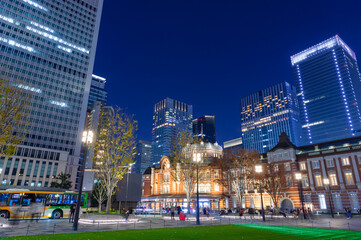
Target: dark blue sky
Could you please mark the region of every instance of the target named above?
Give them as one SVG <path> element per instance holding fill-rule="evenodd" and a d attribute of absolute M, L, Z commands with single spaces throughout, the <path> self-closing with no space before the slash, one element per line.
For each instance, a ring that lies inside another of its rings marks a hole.
<path fill-rule="evenodd" d="M 105 0 L 102 17 L 94 73 L 107 79 L 108 105 L 117 105 L 134 114 L 139 123 L 138 139 L 151 140 L 153 105 L 167 96 L 193 105 L 194 117 L 199 117 L 205 114 L 216 116 L 217 139 L 219 143 L 241 136 L 239 98 L 281 81 L 293 81 L 290 56 L 306 48 L 337 34 L 355 51 L 357 56 L 361 57 L 361 1 L 297 1 L 293 0 L 281 1 L 274 0 L 264 1 L 257 0 L 249 1 L 206 0 L 202 1 L 192 0 L 166 0 L 162 1 L 152 0 Z"/>

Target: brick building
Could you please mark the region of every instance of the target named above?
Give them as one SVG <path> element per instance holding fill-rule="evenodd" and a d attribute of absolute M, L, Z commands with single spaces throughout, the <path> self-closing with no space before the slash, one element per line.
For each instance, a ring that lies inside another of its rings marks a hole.
<path fill-rule="evenodd" d="M 187 206 L 186 193 L 181 182 L 178 182 L 173 179 L 172 173 L 173 169 L 169 157 L 165 156 L 161 160 L 159 166 L 150 168 L 145 171 L 143 177 L 143 184 L 141 205 L 144 207 L 150 208 L 156 211 L 172 206 L 180 206 L 185 209 Z M 200 173 L 199 184 L 200 207 L 208 207 L 213 210 L 224 208 L 224 187 L 215 181 L 215 180 L 220 178 L 220 171 L 213 166 L 211 161 L 222 156 L 222 148 L 216 143 L 202 143 L 200 144 L 193 144 L 190 151 L 194 154 L 195 152 L 201 155 L 205 164 L 200 171 L 205 171 Z M 195 189 L 191 201 L 191 208 L 195 207 L 196 190 Z"/>
<path fill-rule="evenodd" d="M 361 137 L 356 137 L 299 147 L 292 144 L 285 133 L 282 133 L 278 145 L 261 156 L 260 163 L 273 162 L 278 168 L 283 170 L 286 186 L 278 204 L 281 209 L 288 209 L 301 208 L 301 197 L 298 180 L 294 177 L 296 173 L 302 173 L 301 185 L 306 209 L 322 212 L 330 212 L 329 196 L 331 196 L 331 203 L 335 212 L 344 212 L 344 208 L 349 207 L 355 213 L 360 207 L 360 194 L 361 182 L 360 178 L 361 164 Z M 169 165 L 169 158 L 163 157 L 159 167 L 148 169 L 143 177 L 143 188 L 142 205 L 156 209 L 166 207 L 173 203 L 186 206 L 185 201 L 185 194 L 181 185 L 172 181 Z M 238 203 L 233 192 L 221 185 L 217 184 L 215 180 L 221 177 L 220 169 L 210 164 L 206 171 L 205 178 L 200 181 L 200 191 L 201 207 L 209 207 L 213 210 L 228 208 L 261 208 L 261 201 L 259 191 L 251 186 L 246 190 L 243 203 Z M 272 208 L 274 206 L 267 192 L 264 196 L 264 206 Z M 325 186 L 324 181 L 326 177 L 329 181 L 329 185 Z M 193 201 L 191 205 L 195 206 Z"/>

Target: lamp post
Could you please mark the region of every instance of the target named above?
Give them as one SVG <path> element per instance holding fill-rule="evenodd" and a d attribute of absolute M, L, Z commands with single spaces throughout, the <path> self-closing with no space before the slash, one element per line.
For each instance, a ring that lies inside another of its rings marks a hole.
<path fill-rule="evenodd" d="M 197 187 L 196 204 L 196 225 L 200 225 L 199 212 L 199 178 L 198 171 L 199 163 L 201 160 L 201 154 L 199 153 L 194 153 L 193 156 L 193 161 L 196 162 L 197 168 Z"/>
<path fill-rule="evenodd" d="M 77 200 L 75 215 L 74 217 L 73 230 L 76 231 L 78 230 L 78 223 L 80 212 L 81 202 L 81 198 L 83 185 L 83 181 L 85 166 L 87 156 L 88 146 L 90 144 L 93 142 L 93 132 L 89 130 L 90 131 L 84 131 L 83 134 L 82 139 L 82 143 L 86 146 L 86 150 L 83 159 L 83 163 L 81 167 L 80 175 L 80 179 L 78 195 Z"/>
<path fill-rule="evenodd" d="M 127 175 L 126 185 L 126 189 L 125 204 L 125 208 L 127 208 L 128 193 L 129 177 L 129 173 L 131 173 L 133 163 L 132 163 L 126 168 L 128 168 Z"/>
<path fill-rule="evenodd" d="M 259 175 L 260 191 L 261 199 L 262 215 L 263 222 L 265 222 L 264 206 L 263 203 L 262 188 L 261 177 L 262 169 L 262 165 L 256 165 L 255 168 L 256 173 L 260 174 Z"/>
<path fill-rule="evenodd" d="M 329 186 L 330 182 L 328 178 L 324 178 L 324 183 L 325 187 L 328 192 L 328 196 L 329 200 L 330 210 L 332 218 L 334 218 L 333 208 L 332 206 L 331 197 L 331 193 L 330 188 Z"/>
<path fill-rule="evenodd" d="M 303 191 L 302 184 L 301 186 L 302 175 L 301 173 L 297 173 L 296 172 L 295 177 L 298 183 L 299 193 L 299 195 L 301 202 L 302 209 L 303 219 L 306 219 L 304 208 L 304 204 Z"/>

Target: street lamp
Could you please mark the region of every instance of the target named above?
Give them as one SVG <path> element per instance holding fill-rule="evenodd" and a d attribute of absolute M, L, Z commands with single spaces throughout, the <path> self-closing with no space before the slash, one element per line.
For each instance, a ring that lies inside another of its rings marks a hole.
<path fill-rule="evenodd" d="M 327 191 L 328 189 L 328 194 L 329 200 L 330 210 L 332 218 L 334 218 L 333 207 L 332 208 L 331 197 L 331 193 L 330 188 L 329 186 L 330 182 L 328 178 L 324 178 L 324 184 Z"/>
<path fill-rule="evenodd" d="M 201 162 L 201 154 L 199 153 L 194 153 L 193 156 L 193 161 L 196 162 L 197 168 L 197 197 L 196 202 L 197 200 L 196 207 L 196 225 L 200 225 L 199 212 L 199 179 L 198 170 L 199 162 Z"/>
<path fill-rule="evenodd" d="M 80 213 L 81 199 L 83 185 L 83 181 L 85 166 L 87 156 L 88 146 L 90 144 L 93 142 L 93 132 L 89 130 L 90 131 L 84 131 L 82 137 L 82 143 L 86 146 L 86 150 L 83 157 L 83 162 L 81 168 L 80 175 L 80 179 L 78 196 L 77 200 L 75 216 L 74 217 L 73 230 L 76 231 L 78 230 L 78 222 Z"/>
<path fill-rule="evenodd" d="M 131 173 L 132 169 L 132 165 L 135 163 L 130 163 L 128 167 L 127 165 L 128 170 L 127 171 L 126 188 L 126 192 L 125 203 L 125 208 L 127 208 L 128 194 L 129 177 L 129 173 Z"/>
<path fill-rule="evenodd" d="M 302 209 L 303 219 L 306 219 L 304 207 L 303 189 L 301 183 L 302 178 L 302 174 L 301 173 L 297 173 L 296 172 L 295 177 L 298 183 L 299 192 L 301 203 Z"/>
<path fill-rule="evenodd" d="M 263 203 L 262 188 L 261 177 L 262 169 L 262 165 L 256 165 L 255 168 L 256 173 L 260 174 L 259 175 L 260 191 L 261 199 L 262 215 L 263 221 L 265 222 L 264 206 Z"/>

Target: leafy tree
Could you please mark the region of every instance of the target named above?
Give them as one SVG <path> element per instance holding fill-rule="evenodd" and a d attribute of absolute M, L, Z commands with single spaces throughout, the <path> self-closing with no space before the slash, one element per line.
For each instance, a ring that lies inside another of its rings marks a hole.
<path fill-rule="evenodd" d="M 279 167 L 277 164 L 273 163 L 268 163 L 264 166 L 266 166 L 266 170 L 262 178 L 262 184 L 263 188 L 270 196 L 274 204 L 274 207 L 277 212 L 279 208 L 278 204 L 281 198 L 282 198 L 282 194 L 286 187 L 286 181 L 284 169 L 283 167 Z"/>
<path fill-rule="evenodd" d="M 0 113 L 0 154 L 4 155 L 9 157 L 15 154 L 17 146 L 23 142 L 26 136 L 29 131 L 29 108 L 32 97 L 27 91 L 28 87 L 25 87 L 25 84 L 15 81 L 10 81 L 4 77 L 0 77 L 0 106 L 1 104 Z"/>
<path fill-rule="evenodd" d="M 92 193 L 92 198 L 96 200 L 98 204 L 98 212 L 101 212 L 101 205 L 106 201 L 107 197 L 106 187 L 104 183 L 105 182 L 100 179 L 98 179 L 98 180 L 95 184 Z"/>
<path fill-rule="evenodd" d="M 259 155 L 257 151 L 249 151 L 244 149 L 238 148 L 240 149 L 228 149 L 224 150 L 223 156 L 218 160 L 217 165 L 221 171 L 221 177 L 218 181 L 224 186 L 228 188 L 230 192 L 234 191 L 240 208 L 246 190 L 253 182 L 254 177 L 253 170 L 254 166 L 259 160 Z"/>
<path fill-rule="evenodd" d="M 137 122 L 129 115 L 125 113 L 119 108 L 117 107 L 113 113 L 102 111 L 100 118 L 100 129 L 99 129 L 95 144 L 95 166 L 98 170 L 98 175 L 102 180 L 106 189 L 107 200 L 106 211 L 109 214 L 111 205 L 111 198 L 114 192 L 114 188 L 127 172 L 130 164 L 133 163 L 134 155 L 133 155 L 135 144 L 135 135 L 137 128 Z"/>
<path fill-rule="evenodd" d="M 60 172 L 56 178 L 54 179 L 59 180 L 60 180 L 60 184 L 59 181 L 53 182 L 51 182 L 51 187 L 65 189 L 70 189 L 72 187 L 72 183 L 69 179 L 72 177 L 70 176 L 72 175 L 61 172 L 61 174 Z"/>

